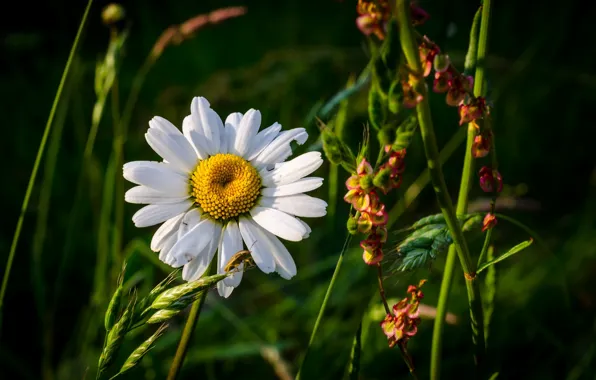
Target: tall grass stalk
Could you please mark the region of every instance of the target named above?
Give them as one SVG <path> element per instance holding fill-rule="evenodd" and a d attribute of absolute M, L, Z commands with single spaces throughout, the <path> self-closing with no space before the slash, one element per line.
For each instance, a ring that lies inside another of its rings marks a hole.
<path fill-rule="evenodd" d="M 431 379 L 436 380 L 440 379 L 442 340 L 444 325 L 455 266 L 456 247 L 452 244 L 449 248 L 447 255 L 437 308 L 437 313 L 434 323 L 431 351 L 431 364 L 430 373 Z M 466 62 L 475 61 L 476 67 L 474 86 L 474 96 L 485 95 L 484 73 L 488 36 L 488 27 L 490 19 L 490 0 L 484 0 L 481 16 L 480 34 L 477 42 L 473 34 L 470 39 L 469 52 L 476 53 L 476 57 L 467 57 Z M 467 127 L 467 133 L 466 148 L 456 212 L 460 215 L 467 213 L 471 179 L 474 166 L 474 159 L 472 155 L 472 146 L 476 132 L 474 124 L 469 123 Z M 480 350 L 484 351 L 485 347 L 477 347 L 477 351 Z M 488 231 L 488 240 L 492 231 Z M 481 341 L 484 345 L 485 336 Z"/>
<path fill-rule="evenodd" d="M 476 280 L 476 265 L 472 260 L 466 241 L 456 216 L 456 211 L 453 206 L 438 159 L 438 151 L 428 99 L 427 85 L 423 80 L 419 80 L 415 87 L 416 92 L 424 98 L 416 107 L 424 148 L 433 185 L 438 202 L 454 241 L 454 248 L 458 255 L 465 277 L 470 310 L 473 340 L 475 345 L 475 361 L 477 365 L 482 362 L 485 350 L 481 299 L 478 282 Z M 397 11 L 401 44 L 409 66 L 416 73 L 422 73 L 421 65 L 417 46 L 412 29 L 409 10 L 409 3 L 404 0 L 397 0 Z M 465 189 L 469 188 L 470 173 L 463 173 L 462 182 L 467 182 Z M 431 371 L 431 377 L 437 376 L 438 372 Z M 478 54 L 484 54 L 485 50 L 479 48 Z M 442 297 L 447 297 L 449 292 L 445 292 Z M 444 270 L 453 270 L 454 263 L 452 267 Z M 470 153 L 467 148 L 466 156 Z M 471 164 L 467 163 L 466 164 L 471 168 Z M 449 261 L 453 264 L 455 260 Z"/>
<path fill-rule="evenodd" d="M 43 158 L 45 147 L 51 128 L 58 104 L 61 98 L 64 86 L 70 70 L 71 65 L 81 38 L 93 0 L 89 0 L 87 4 L 65 66 L 44 131 L 40 144 L 26 191 L 17 223 L 16 229 L 14 234 L 5 269 L 1 288 L 0 289 L 0 330 L 2 325 L 2 320 L 4 300 L 10 274 L 20 235 L 24 221 L 25 213 L 27 210 L 39 167 Z"/>

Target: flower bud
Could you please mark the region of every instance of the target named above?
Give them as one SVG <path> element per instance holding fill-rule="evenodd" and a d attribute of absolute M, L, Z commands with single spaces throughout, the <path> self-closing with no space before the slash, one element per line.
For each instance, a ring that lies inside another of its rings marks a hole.
<path fill-rule="evenodd" d="M 489 152 L 490 148 L 490 137 L 482 135 L 476 135 L 472 147 L 472 154 L 474 158 L 481 158 L 487 156 Z"/>
<path fill-rule="evenodd" d="M 358 233 L 358 218 L 354 217 L 349 217 L 346 224 L 347 229 L 350 234 L 355 235 Z"/>
<path fill-rule="evenodd" d="M 491 229 L 496 225 L 498 221 L 495 215 L 491 213 L 487 213 L 485 217 L 484 217 L 482 230 L 483 232 L 489 229 Z"/>
<path fill-rule="evenodd" d="M 497 193 L 501 192 L 503 187 L 503 183 L 501 175 L 498 171 L 494 171 L 490 168 L 484 165 L 479 172 L 480 182 L 480 186 L 484 192 L 490 193 L 497 192 Z"/>
<path fill-rule="evenodd" d="M 381 169 L 380 169 L 373 179 L 373 183 L 375 187 L 381 189 L 386 193 L 385 189 L 389 189 L 391 187 L 390 184 L 390 178 L 392 173 L 392 169 L 390 167 L 386 167 Z"/>
<path fill-rule="evenodd" d="M 112 3 L 104 7 L 101 14 L 102 22 L 107 26 L 111 26 L 124 19 L 125 15 L 125 10 L 120 4 Z"/>
<path fill-rule="evenodd" d="M 434 57 L 433 66 L 434 70 L 439 73 L 443 73 L 447 71 L 451 64 L 449 56 L 446 54 L 438 54 Z"/>

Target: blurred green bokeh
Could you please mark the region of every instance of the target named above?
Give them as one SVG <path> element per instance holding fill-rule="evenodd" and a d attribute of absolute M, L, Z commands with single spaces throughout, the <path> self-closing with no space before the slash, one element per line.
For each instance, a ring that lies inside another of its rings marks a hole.
<path fill-rule="evenodd" d="M 596 193 L 594 107 L 596 103 L 596 51 L 592 46 L 594 9 L 572 1 L 550 5 L 495 0 L 487 64 L 500 169 L 506 185 L 503 197 L 510 201 L 499 211 L 523 221 L 542 236 L 550 249 L 535 245 L 497 266 L 498 288 L 488 344 L 491 369 L 500 372 L 499 379 L 593 379 L 596 369 Z M 180 125 L 193 96 L 205 96 L 220 115 L 255 108 L 262 112 L 264 126 L 279 121 L 285 128 L 306 127 L 310 134 L 309 141 L 295 152 L 304 152 L 319 136 L 314 122 L 304 123 L 316 103 L 328 100 L 368 63 L 365 40 L 355 26 L 356 1 L 212 1 L 144 2 L 136 0 L 123 3 L 130 31 L 117 81 L 121 109 L 135 77 L 156 40 L 167 27 L 225 6 L 247 5 L 246 15 L 201 29 L 191 40 L 167 48 L 148 74 L 133 113 L 124 152 L 124 161 L 158 159 L 143 139 L 149 118 L 158 114 Z M 93 87 L 96 62 L 105 55 L 110 33 L 100 20 L 101 10 L 108 2 L 95 2 L 67 87 L 68 101 L 61 104 L 53 128 L 62 128 L 39 275 L 31 261 L 44 169 L 40 169 L 9 283 L 0 340 L 0 377 L 4 379 L 76 379 L 93 377 L 103 338 L 103 305 L 92 304 L 103 179 L 112 146 L 114 105 L 108 100 L 96 142 L 92 166 L 81 167 L 95 96 Z M 228 300 L 210 294 L 180 378 L 275 378 L 281 362 L 287 364 L 292 375 L 296 373 L 345 236 L 346 206 L 341 188 L 335 216 L 309 222 L 314 231 L 308 241 L 288 244 L 300 270 L 291 282 L 253 270 Z M 4 156 L 1 208 L 4 212 L 0 242 L 0 262 L 5 264 L 27 183 L 56 89 L 84 8 L 85 3 L 61 0 L 49 2 L 14 2 L 4 13 L 1 37 L 0 73 Z M 363 264 L 359 249 L 349 250 L 319 335 L 315 359 L 317 378 L 342 378 L 353 338 L 361 313 L 380 302 L 374 295 L 374 271 Z M 462 68 L 471 22 L 478 2 L 458 1 L 419 2 L 432 16 L 420 30 L 437 42 Z M 465 286 L 459 269 L 449 306 L 459 323 L 445 326 L 443 378 L 470 378 L 472 363 Z M 407 370 L 396 349 L 388 349 L 378 319 L 364 325 L 361 379 L 408 378 Z M 179 316 L 139 367 L 126 375 L 130 378 L 165 378 L 184 320 Z M 408 284 L 427 277 L 425 304 L 436 305 L 444 257 L 440 257 L 431 268 L 386 279 L 390 298 L 401 298 Z M 459 129 L 456 110 L 447 106 L 442 95 L 432 94 L 431 105 L 440 147 Z M 427 378 L 433 320 L 423 320 L 419 334 L 408 343 L 422 379 Z M 137 250 L 129 262 L 129 271 L 139 277 L 141 291 L 149 289 L 167 274 Z M 438 210 L 431 187 L 426 188 L 396 224 L 397 229 Z M 350 100 L 348 135 L 355 143 L 360 137 L 367 116 L 365 90 Z M 494 233 L 497 254 L 529 237 L 525 232 L 501 220 Z M 408 151 L 407 166 L 400 197 L 425 166 L 419 137 Z M 148 242 L 155 228 L 135 229 L 130 218 L 138 207 L 126 204 L 123 234 L 124 246 L 135 239 Z M 460 148 L 444 166 L 451 197 L 456 197 L 464 149 Z M 153 330 L 148 329 L 129 336 L 118 363 Z M 78 173 L 89 171 L 82 202 L 74 203 Z M 488 204 L 478 186 L 471 193 L 472 207 L 481 210 Z M 270 360 L 260 350 L 262 343 L 276 347 L 282 359 Z M 70 252 L 60 280 L 58 275 L 66 244 Z M 72 239 L 66 237 L 74 213 L 76 217 Z M 324 164 L 317 175 L 327 177 L 330 165 Z M 327 184 L 315 194 L 327 200 Z M 111 293 L 116 282 L 105 279 Z"/>

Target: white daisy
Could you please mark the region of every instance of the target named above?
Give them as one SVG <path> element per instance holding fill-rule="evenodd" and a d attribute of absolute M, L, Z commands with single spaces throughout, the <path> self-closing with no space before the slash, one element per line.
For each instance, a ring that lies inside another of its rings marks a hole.
<path fill-rule="evenodd" d="M 127 191 L 124 198 L 127 202 L 147 205 L 135 213 L 132 219 L 137 227 L 145 227 L 163 223 L 156 231 L 151 242 L 151 249 L 159 254 L 159 259 L 173 267 L 183 267 L 182 278 L 187 281 L 194 281 L 203 275 L 217 250 L 217 272 L 222 273 L 230 258 L 245 246 L 249 249 L 256 266 L 266 273 L 276 272 L 286 280 L 296 275 L 296 266 L 292 257 L 278 237 L 290 241 L 299 241 L 309 236 L 311 228 L 297 217 L 320 217 L 326 214 L 326 201 L 303 194 L 322 186 L 323 178 L 307 177 L 324 163 L 319 152 L 309 152 L 284 163 L 292 153 L 290 144 L 293 140 L 302 145 L 308 136 L 304 128 L 281 131 L 281 125 L 276 123 L 259 132 L 262 117 L 258 110 L 251 109 L 244 114 L 234 113 L 227 117 L 224 124 L 205 98 L 195 97 L 191 104 L 191 114 L 183 120 L 182 132 L 166 119 L 155 116 L 149 123 L 146 139 L 153 150 L 162 158 L 164 162 L 138 161 L 126 163 L 123 168 L 124 178 L 138 185 Z M 227 298 L 242 279 L 242 270 L 218 283 L 218 293 Z"/>

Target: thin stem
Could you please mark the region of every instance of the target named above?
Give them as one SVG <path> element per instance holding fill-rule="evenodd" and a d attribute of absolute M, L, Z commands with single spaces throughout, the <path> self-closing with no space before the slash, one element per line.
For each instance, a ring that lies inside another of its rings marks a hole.
<path fill-rule="evenodd" d="M 407 365 L 411 375 L 415 380 L 419 380 L 418 379 L 412 359 L 407 349 L 406 344 L 405 344 L 400 341 L 398 344 L 401 353 L 404 360 Z"/>
<path fill-rule="evenodd" d="M 382 275 L 382 267 L 381 263 L 378 263 L 377 265 L 378 277 L 378 281 L 379 291 L 386 313 L 386 314 L 390 314 L 390 309 L 387 302 L 384 289 Z"/>
<path fill-rule="evenodd" d="M 179 343 L 167 377 L 168 380 L 175 380 L 177 377 L 182 367 L 188 348 L 191 339 L 200 315 L 204 303 L 207 295 L 208 291 L 204 291 L 197 300 L 192 305 Z"/>
<path fill-rule="evenodd" d="M 86 22 L 93 0 L 89 0 L 84 13 L 68 57 L 54 100 L 38 150 L 21 209 L 15 232 L 10 249 L 0 292 L 0 328 L 2 323 L 2 317 L 4 298 L 12 266 L 24 220 L 25 213 L 27 209 L 40 164 L 44 153 L 45 147 L 51 128 L 54 117 L 66 80 Z"/>
<path fill-rule="evenodd" d="M 447 189 L 438 156 L 438 150 L 428 100 L 427 87 L 425 82 L 421 78 L 415 85 L 415 90 L 424 98 L 416 107 L 422 137 L 432 183 L 438 202 L 454 241 L 453 248 L 457 254 L 464 273 L 469 303 L 473 337 L 476 349 L 475 354 L 475 361 L 477 366 L 483 359 L 485 348 L 483 330 L 482 306 L 478 284 L 476 280 L 475 265 L 470 254 Z M 421 73 L 421 66 L 417 46 L 415 42 L 410 19 L 409 4 L 406 0 L 397 0 L 397 13 L 400 30 L 401 43 L 409 66 L 416 73 Z M 462 183 L 469 183 L 471 172 L 471 157 L 464 163 L 464 169 L 469 171 L 462 176 Z M 440 340 L 433 342 L 433 356 L 440 362 Z M 438 367 L 436 362 L 431 372 L 431 378 L 438 379 L 439 375 Z M 444 316 L 437 315 L 436 321 L 440 321 L 438 335 L 440 335 Z M 447 278 L 442 285 L 447 287 L 451 285 L 451 279 Z M 469 187 L 460 189 L 460 194 L 465 193 L 466 198 Z M 442 294 L 446 298 L 449 293 L 448 289 Z M 479 49 L 479 57 L 481 50 L 484 54 L 486 49 Z M 487 40 L 481 40 L 480 44 L 485 44 Z M 472 133 L 468 129 L 468 140 Z M 467 209 L 466 205 L 457 209 Z M 466 158 L 471 150 L 467 149 Z M 446 310 L 447 300 L 444 301 Z M 466 143 L 467 148 L 471 142 Z M 486 23 L 484 17 L 482 22 Z"/>
<path fill-rule="evenodd" d="M 302 369 L 302 366 L 305 362 L 310 348 L 313 343 L 326 309 L 327 304 L 330 298 L 331 293 L 343 262 L 344 255 L 347 248 L 351 240 L 352 235 L 348 235 L 344 243 L 344 245 L 340 254 L 333 274 L 322 303 L 312 332 L 310 337 L 308 346 L 305 353 L 300 367 L 296 376 L 295 380 L 300 380 L 300 373 Z"/>

